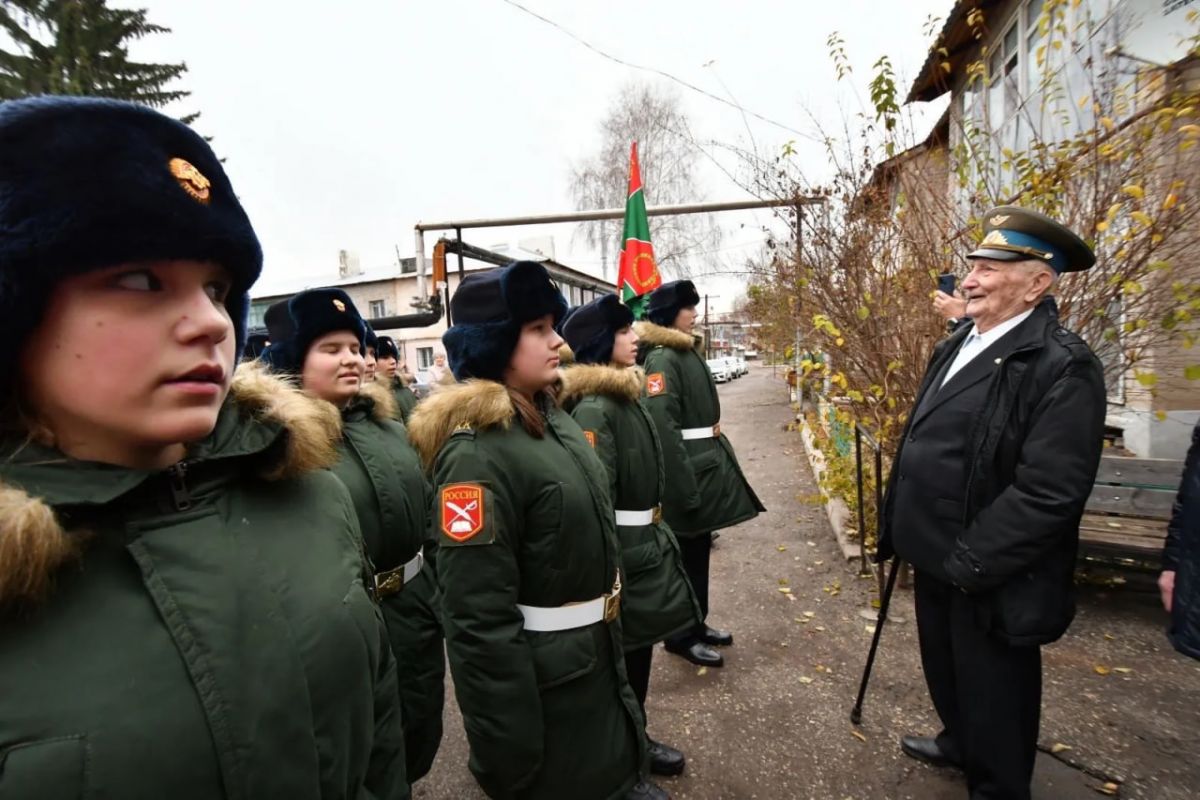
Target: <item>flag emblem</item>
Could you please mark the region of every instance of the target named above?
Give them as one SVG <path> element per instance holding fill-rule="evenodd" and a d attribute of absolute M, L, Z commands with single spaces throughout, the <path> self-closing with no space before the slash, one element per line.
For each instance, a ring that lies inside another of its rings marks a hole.
<path fill-rule="evenodd" d="M 622 300 L 634 313 L 635 318 L 642 318 L 647 295 L 662 284 L 651 242 L 649 225 L 636 141 L 631 146 L 628 190 L 618 274 L 618 290 Z"/>
<path fill-rule="evenodd" d="M 585 438 L 593 449 L 596 447 L 596 439 L 595 432 L 590 430 L 584 430 L 583 433 Z"/>
<path fill-rule="evenodd" d="M 647 375 L 646 383 L 647 395 L 652 396 L 661 394 L 666 391 L 665 379 L 663 373 L 655 373 Z"/>
<path fill-rule="evenodd" d="M 483 530 L 485 522 L 484 489 L 480 484 L 452 484 L 442 488 L 440 498 L 442 532 L 453 541 L 461 543 L 470 539 Z"/>

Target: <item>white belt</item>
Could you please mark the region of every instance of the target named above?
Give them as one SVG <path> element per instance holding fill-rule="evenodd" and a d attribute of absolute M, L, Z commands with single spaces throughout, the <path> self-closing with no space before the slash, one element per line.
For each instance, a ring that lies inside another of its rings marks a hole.
<path fill-rule="evenodd" d="M 420 573 L 423 568 L 425 561 L 422 547 L 414 557 L 402 565 L 391 570 L 378 573 L 374 576 L 375 593 L 377 597 L 385 597 L 400 591 Z"/>
<path fill-rule="evenodd" d="M 661 520 L 661 505 L 651 509 L 631 511 L 632 510 L 615 510 L 615 517 L 616 525 L 620 527 L 636 527 L 654 524 Z"/>
<path fill-rule="evenodd" d="M 517 608 L 524 617 L 524 630 L 546 632 L 559 631 L 580 628 L 602 621 L 610 623 L 616 619 L 619 613 L 621 585 L 618 571 L 612 593 L 588 601 L 557 607 L 537 607 L 518 604 Z"/>
<path fill-rule="evenodd" d="M 720 424 L 719 422 L 710 427 L 682 429 L 681 432 L 682 439 L 687 440 L 714 438 L 720 436 Z"/>

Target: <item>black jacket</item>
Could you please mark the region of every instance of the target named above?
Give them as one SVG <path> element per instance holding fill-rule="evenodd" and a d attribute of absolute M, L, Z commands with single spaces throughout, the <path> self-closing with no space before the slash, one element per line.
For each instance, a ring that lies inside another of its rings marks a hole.
<path fill-rule="evenodd" d="M 1002 340 L 1004 352 L 987 354 L 1000 362 L 990 373 L 984 404 L 969 427 L 963 429 L 965 474 L 954 491 L 962 509 L 956 536 L 941 565 L 942 576 L 977 599 L 977 622 L 1005 642 L 1022 645 L 1052 642 L 1063 634 L 1074 616 L 1073 571 L 1078 546 L 1078 525 L 1093 484 L 1102 449 L 1106 396 L 1101 365 L 1087 345 L 1078 337 L 1060 326 L 1052 302 L 1043 301 L 1024 322 Z M 899 471 L 892 469 L 884 502 L 878 560 L 894 556 L 894 530 L 909 522 L 896 516 L 894 507 Z M 916 409 L 973 326 L 966 325 L 936 347 L 916 399 Z M 900 464 L 917 415 L 910 413 L 894 463 Z"/>
<path fill-rule="evenodd" d="M 1193 430 L 1192 442 L 1186 458 L 1182 481 L 1168 528 L 1168 535 L 1163 555 L 1163 569 L 1176 571 L 1169 637 L 1178 651 L 1200 660 L 1200 421 Z"/>

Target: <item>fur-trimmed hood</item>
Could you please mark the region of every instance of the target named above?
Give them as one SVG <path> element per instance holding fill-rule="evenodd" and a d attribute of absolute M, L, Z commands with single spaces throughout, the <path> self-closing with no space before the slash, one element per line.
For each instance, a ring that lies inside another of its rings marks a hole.
<path fill-rule="evenodd" d="M 562 388 L 559 397 L 564 406 L 568 408 L 586 396 L 602 395 L 626 402 L 635 402 L 639 399 L 644 381 L 644 373 L 638 368 L 621 368 L 609 365 L 591 364 L 578 364 L 562 370 Z"/>
<path fill-rule="evenodd" d="M 517 414 L 506 386 L 498 382 L 472 379 L 465 382 L 438 388 L 415 408 L 408 422 L 409 439 L 420 455 L 424 465 L 430 466 L 443 445 L 456 430 L 467 426 L 480 431 L 498 427 L 508 428 Z"/>
<path fill-rule="evenodd" d="M 683 332 L 677 329 L 658 325 L 645 320 L 634 323 L 634 329 L 639 338 L 639 345 L 643 347 L 663 346 L 672 349 L 685 351 L 695 349 L 699 339 L 691 334 Z"/>
<path fill-rule="evenodd" d="M 285 379 L 271 375 L 258 364 L 253 362 L 239 366 L 234 376 L 229 396 L 239 415 L 282 427 L 288 436 L 279 457 L 261 461 L 260 477 L 268 481 L 284 480 L 333 465 L 338 460 L 339 414 L 331 405 L 314 401 Z M 11 603 L 36 600 L 48 593 L 56 568 L 79 555 L 87 534 L 65 531 L 49 501 L 0 478 L 0 608 Z M 106 472 L 113 498 L 145 481 L 147 473 L 113 468 Z M 220 449 L 211 436 L 192 448 L 201 458 L 210 448 Z M 80 471 L 103 466 L 79 464 Z M 76 469 L 60 458 L 61 469 Z"/>
<path fill-rule="evenodd" d="M 372 382 L 362 384 L 359 394 L 373 402 L 369 413 L 373 419 L 379 422 L 390 420 L 394 421 L 400 419 L 399 408 L 392 390 L 388 385 L 377 380 Z"/>

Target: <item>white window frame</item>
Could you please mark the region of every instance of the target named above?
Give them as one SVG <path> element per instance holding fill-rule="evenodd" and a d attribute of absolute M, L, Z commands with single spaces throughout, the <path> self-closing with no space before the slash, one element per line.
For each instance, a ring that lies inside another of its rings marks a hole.
<path fill-rule="evenodd" d="M 428 370 L 435 362 L 434 347 L 430 346 L 426 347 L 416 347 L 418 364 L 417 369 L 420 371 Z"/>
<path fill-rule="evenodd" d="M 369 301 L 369 319 L 379 319 L 387 316 L 387 308 L 386 299 L 374 299 Z"/>

